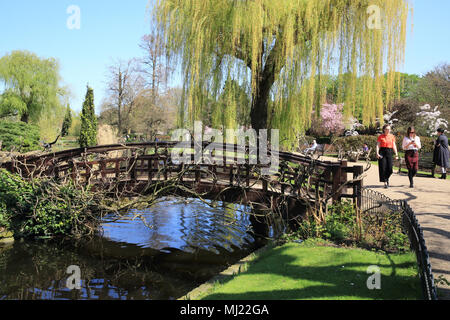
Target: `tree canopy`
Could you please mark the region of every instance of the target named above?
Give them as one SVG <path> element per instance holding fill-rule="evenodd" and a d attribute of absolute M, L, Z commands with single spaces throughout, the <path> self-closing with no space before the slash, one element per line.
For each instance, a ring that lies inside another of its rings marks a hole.
<path fill-rule="evenodd" d="M 291 141 L 309 126 L 313 107 L 320 113 L 320 105 L 326 102 L 328 74 L 338 74 L 338 103 L 345 103 L 344 112 L 347 116 L 355 113 L 357 104 L 363 105 L 363 123 L 370 124 L 382 117 L 385 105 L 394 95 L 395 84 L 399 82 L 399 74 L 394 72 L 403 61 L 409 5 L 406 0 L 230 0 L 157 0 L 154 13 L 170 62 L 181 63 L 184 75 L 186 105 L 183 111 L 189 124 L 199 119 L 203 112 L 202 96 L 205 92 L 212 93 L 218 101 L 227 80 L 234 80 L 249 91 L 251 124 L 254 129 L 279 128 L 281 140 Z M 363 94 L 358 102 L 355 94 L 357 77 L 363 79 Z M 379 20 L 379 25 L 371 23 L 371 19 Z M 373 5 L 380 9 L 372 11 Z"/>
<path fill-rule="evenodd" d="M 0 78 L 4 83 L 5 90 L 0 96 L 0 116 L 18 115 L 23 122 L 37 121 L 44 109 L 50 109 L 60 105 L 60 97 L 64 94 L 64 90 L 59 87 L 59 66 L 56 60 L 52 58 L 47 59 L 38 57 L 36 54 L 26 51 L 14 51 L 0 58 Z"/>

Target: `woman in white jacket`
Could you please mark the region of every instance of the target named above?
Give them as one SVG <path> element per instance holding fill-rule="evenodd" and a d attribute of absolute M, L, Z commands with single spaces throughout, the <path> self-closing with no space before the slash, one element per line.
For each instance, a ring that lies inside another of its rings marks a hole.
<path fill-rule="evenodd" d="M 414 127 L 409 127 L 406 136 L 403 141 L 402 146 L 403 150 L 405 150 L 405 159 L 406 165 L 408 169 L 408 175 L 410 183 L 410 188 L 414 187 L 413 179 L 417 172 L 419 168 L 418 166 L 419 162 L 419 151 L 421 148 L 421 143 L 420 138 L 416 135 Z"/>

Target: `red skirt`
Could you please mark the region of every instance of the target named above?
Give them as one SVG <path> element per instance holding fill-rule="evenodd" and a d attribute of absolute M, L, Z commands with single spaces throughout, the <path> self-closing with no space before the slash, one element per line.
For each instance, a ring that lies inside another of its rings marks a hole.
<path fill-rule="evenodd" d="M 405 160 L 408 170 L 412 170 L 413 169 L 418 170 L 419 168 L 419 155 L 418 151 L 411 150 L 407 150 L 405 154 Z"/>

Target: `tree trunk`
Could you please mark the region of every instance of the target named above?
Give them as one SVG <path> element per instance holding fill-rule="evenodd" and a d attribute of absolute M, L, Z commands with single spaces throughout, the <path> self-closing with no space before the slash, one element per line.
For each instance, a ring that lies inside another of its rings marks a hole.
<path fill-rule="evenodd" d="M 118 130 L 120 137 L 122 134 L 122 98 L 123 92 L 122 77 L 122 73 L 123 72 L 119 71 L 119 76 L 118 99 Z"/>
<path fill-rule="evenodd" d="M 268 107 L 270 91 L 275 81 L 275 77 L 276 63 L 275 59 L 276 55 L 280 49 L 278 40 L 269 54 L 264 67 L 265 68 L 258 73 L 258 81 L 256 89 L 252 96 L 251 120 L 252 128 L 256 130 L 269 129 L 267 124 L 268 118 Z M 259 61 L 263 60 L 264 51 L 263 49 Z"/>
<path fill-rule="evenodd" d="M 252 128 L 256 130 L 267 129 L 268 104 L 268 96 L 269 90 L 263 90 L 263 88 L 256 88 L 260 91 L 253 97 L 251 113 L 251 120 Z"/>
<path fill-rule="evenodd" d="M 270 91 L 275 81 L 275 74 L 274 65 L 270 64 L 272 65 L 267 65 L 258 84 L 252 99 L 251 120 L 252 128 L 256 130 L 265 129 L 269 129 L 267 124 L 268 116 L 268 109 L 269 97 Z"/>

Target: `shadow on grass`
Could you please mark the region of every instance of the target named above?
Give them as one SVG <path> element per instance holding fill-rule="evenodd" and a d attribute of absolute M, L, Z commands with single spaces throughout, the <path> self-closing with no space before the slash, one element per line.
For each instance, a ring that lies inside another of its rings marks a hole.
<path fill-rule="evenodd" d="M 388 263 L 376 264 L 381 270 L 381 290 L 370 290 L 367 286 L 367 280 L 372 274 L 367 274 L 367 269 L 371 264 L 360 262 L 353 262 L 342 252 L 336 252 L 334 257 L 342 256 L 348 262 L 341 266 L 342 260 L 334 261 L 320 261 L 314 266 L 303 266 L 298 263 L 299 257 L 292 256 L 285 247 L 279 247 L 268 253 L 264 254 L 248 267 L 247 271 L 239 276 L 239 280 L 231 279 L 222 283 L 210 294 L 203 298 L 207 300 L 281 300 L 314 299 L 380 299 L 387 300 L 410 299 L 423 299 L 420 281 L 417 275 L 399 275 L 399 269 L 416 269 L 416 262 L 401 262 L 396 264 L 390 255 L 386 254 Z"/>

